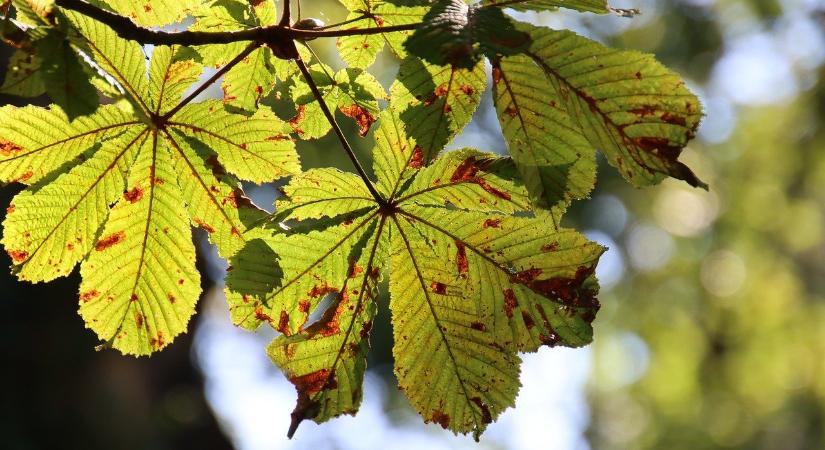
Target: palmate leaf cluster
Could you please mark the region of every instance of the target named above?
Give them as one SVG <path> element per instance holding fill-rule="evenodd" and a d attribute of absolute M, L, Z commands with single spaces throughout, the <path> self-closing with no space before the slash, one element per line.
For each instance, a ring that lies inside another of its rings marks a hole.
<path fill-rule="evenodd" d="M 233 323 L 250 330 L 266 325 L 280 332 L 267 351 L 296 387 L 298 394 L 290 435 L 304 418 L 320 422 L 358 410 L 379 289 L 389 287 L 396 373 L 400 387 L 425 420 L 476 437 L 514 401 L 519 387 L 519 354 L 547 345 L 582 346 L 592 341 L 592 323 L 599 308 L 595 267 L 604 248 L 559 223 L 570 202 L 587 197 L 596 182 L 596 149 L 634 186 L 653 185 L 668 176 L 703 185 L 677 157 L 698 126 L 702 110 L 679 76 L 646 54 L 609 48 L 573 33 L 516 22 L 506 12 L 563 8 L 605 14 L 614 11 L 603 1 L 487 1 L 341 0 L 349 14 L 336 43 L 346 68 L 337 70 L 317 60 L 301 40 L 295 54 L 272 42 L 153 46 L 147 63 L 147 48 L 97 20 L 48 0 L 16 0 L 2 30 L 4 41 L 16 47 L 1 92 L 24 96 L 50 95 L 52 107 L 0 107 L 0 179 L 28 185 L 8 206 L 2 241 L 19 279 L 38 283 L 67 275 L 80 264 L 79 314 L 104 343 L 126 354 L 147 355 L 164 347 L 186 328 L 201 292 L 191 228 L 201 228 L 231 266 L 225 287 Z M 192 31 L 225 32 L 278 25 L 276 2 L 230 0 L 133 2 L 110 0 L 93 2 L 142 26 L 160 27 L 192 17 Z M 355 162 L 360 175 L 329 168 L 301 171 L 295 142 L 322 137 L 338 127 L 325 116 L 326 107 L 374 138 L 372 178 Z M 487 92 L 491 92 L 509 156 L 469 149 L 443 151 L 470 121 Z M 264 183 L 290 176 L 272 216 L 245 198 L 240 182 Z M 387 90 L 368 70 L 384 48 L 401 61 L 396 79 Z M 205 72 L 219 69 L 222 100 L 191 101 Z M 266 104 L 278 92 L 295 107 L 292 117 L 279 118 Z"/>

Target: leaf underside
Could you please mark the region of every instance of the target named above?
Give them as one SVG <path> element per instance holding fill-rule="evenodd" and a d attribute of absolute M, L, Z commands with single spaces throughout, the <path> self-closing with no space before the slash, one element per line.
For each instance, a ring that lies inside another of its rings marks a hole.
<path fill-rule="evenodd" d="M 476 439 L 517 398 L 521 354 L 547 346 L 581 347 L 591 342 L 599 300 L 595 269 L 604 248 L 560 223 L 572 201 L 588 197 L 596 182 L 596 150 L 634 186 L 650 186 L 669 176 L 706 187 L 678 158 L 703 117 L 700 103 L 678 76 L 645 53 L 609 48 L 576 34 L 517 22 L 506 11 L 549 11 L 563 8 L 588 13 L 630 15 L 599 0 L 486 0 L 472 4 L 461 0 L 339 0 L 347 11 L 347 22 L 337 28 L 353 34 L 335 40 L 344 68 L 338 71 L 318 60 L 307 41 L 298 43 L 300 58 L 307 61 L 310 80 L 303 79 L 295 63 L 279 57 L 277 46 L 238 42 L 214 45 L 142 47 L 94 19 L 40 0 L 13 0 L 15 19 L 3 22 L 2 39 L 15 47 L 0 93 L 32 97 L 46 94 L 55 102 L 50 108 L 0 106 L 0 181 L 28 185 L 8 206 L 1 237 L 18 279 L 43 283 L 80 269 L 79 310 L 86 324 L 104 344 L 129 355 L 147 355 L 165 347 L 186 330 L 202 291 L 191 230 L 199 227 L 230 265 L 225 288 L 233 324 L 251 331 L 267 325 L 279 333 L 266 350 L 298 391 L 289 436 L 307 418 L 320 423 L 343 414 L 355 414 L 360 405 L 371 332 L 384 285 L 388 289 L 394 345 L 394 371 L 401 389 L 424 420 L 458 433 L 472 433 Z M 276 2 L 235 0 L 134 2 L 107 0 L 94 3 L 146 27 L 176 26 L 191 17 L 191 31 L 232 31 L 277 24 Z M 324 137 L 337 127 L 323 115 L 322 102 L 374 140 L 371 179 L 330 167 L 301 171 L 295 141 Z M 444 152 L 475 116 L 489 88 L 509 157 L 467 148 Z M 240 182 L 265 183 L 291 176 L 270 216 L 246 198 Z M 188 96 L 208 70 L 222 69 L 221 100 L 192 101 Z M 368 70 L 384 48 L 399 61 L 399 70 L 388 91 Z M 274 98 L 292 103 L 295 113 L 289 121 L 281 120 L 269 106 Z M 415 30 L 361 34 L 356 32 L 419 23 Z"/>

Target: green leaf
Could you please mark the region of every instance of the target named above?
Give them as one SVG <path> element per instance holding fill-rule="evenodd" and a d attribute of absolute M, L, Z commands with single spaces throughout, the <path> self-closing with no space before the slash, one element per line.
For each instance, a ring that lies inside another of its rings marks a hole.
<path fill-rule="evenodd" d="M 69 11 L 64 13 L 74 27 L 78 34 L 73 40 L 84 52 L 91 56 L 95 63 L 117 83 L 128 101 L 132 103 L 138 112 L 148 116 L 152 110 L 144 99 L 148 92 L 148 82 L 146 76 L 145 56 L 141 47 L 136 42 L 124 40 L 118 37 L 112 29 L 105 25 L 83 15 Z"/>
<path fill-rule="evenodd" d="M 411 202 L 421 206 L 454 207 L 467 211 L 487 212 L 495 211 L 507 214 L 513 214 L 530 210 L 530 203 L 526 189 L 521 185 L 518 174 L 512 160 L 508 158 L 492 158 L 487 154 L 471 149 L 463 149 L 449 152 L 437 159 L 428 167 L 421 169 L 410 182 L 405 185 L 397 195 L 398 201 Z M 443 175 L 450 174 L 449 178 Z"/>
<path fill-rule="evenodd" d="M 294 144 L 289 135 L 290 127 L 267 108 L 261 107 L 250 117 L 228 112 L 220 101 L 205 101 L 195 104 L 189 105 L 169 120 L 170 127 L 188 136 L 193 136 L 204 145 L 218 156 L 218 161 L 231 173 L 244 180 L 260 183 L 297 173 L 300 168 L 297 155 L 294 150 Z"/>
<path fill-rule="evenodd" d="M 98 95 L 90 80 L 98 77 L 85 62 L 75 47 L 67 38 L 65 30 L 53 24 L 55 15 L 51 5 L 42 5 L 38 2 L 30 7 L 27 1 L 19 4 L 18 16 L 23 16 L 32 25 L 25 25 L 9 20 L 4 21 L 1 26 L 4 40 L 18 49 L 10 62 L 9 72 L 0 91 L 15 95 L 35 96 L 47 93 L 55 103 L 63 109 L 71 119 L 92 113 L 98 107 Z"/>
<path fill-rule="evenodd" d="M 522 31 L 516 30 L 509 18 L 496 8 L 481 8 L 476 5 L 469 5 L 461 0 L 439 0 L 424 17 L 423 23 L 404 44 L 410 53 L 436 65 L 452 65 L 460 68 L 471 69 L 478 63 L 482 55 L 493 57 L 497 55 L 511 55 L 526 49 L 530 43 L 530 36 Z"/>
<path fill-rule="evenodd" d="M 129 127 L 130 131 L 117 138 L 106 141 L 99 148 L 92 148 L 91 157 L 53 180 L 47 179 L 24 191 L 15 197 L 3 225 L 3 244 L 18 268 L 17 278 L 32 281 L 48 281 L 61 276 L 67 276 L 78 262 L 88 253 L 96 239 L 100 228 L 106 221 L 110 207 L 126 190 L 125 180 L 129 165 L 134 161 L 137 150 L 147 137 L 145 132 L 139 132 Z"/>
<path fill-rule="evenodd" d="M 373 75 L 358 69 L 344 69 L 331 76 L 332 70 L 326 66 L 316 65 L 309 68 L 310 72 L 328 107 L 332 110 L 338 109 L 341 113 L 355 121 L 359 128 L 359 136 L 366 136 L 375 120 L 375 116 L 378 112 L 378 99 L 386 99 L 386 91 Z M 324 116 L 308 84 L 301 79 L 296 79 L 289 93 L 296 103 L 297 115 L 289 121 L 293 129 L 302 139 L 315 139 L 325 135 L 331 130 L 331 125 Z"/>
<path fill-rule="evenodd" d="M 426 164 L 433 158 L 469 123 L 479 104 L 487 83 L 484 65 L 480 63 L 470 70 L 449 66 L 437 66 L 428 64 L 416 58 L 410 57 L 402 62 L 397 79 L 391 87 L 391 105 L 398 113 L 405 125 L 404 130 L 421 148 L 421 164 Z"/>
<path fill-rule="evenodd" d="M 54 17 L 54 0 L 11 0 L 16 12 L 16 19 L 24 24 L 33 26 L 50 25 Z"/>
<path fill-rule="evenodd" d="M 350 11 L 345 20 L 354 22 L 347 24 L 345 29 L 369 29 L 420 23 L 428 9 L 418 5 L 424 2 L 381 0 L 342 0 L 341 2 Z M 407 31 L 399 32 L 349 36 L 339 38 L 337 44 L 341 57 L 349 67 L 364 69 L 373 64 L 381 50 L 386 46 L 394 55 L 401 59 L 406 58 L 406 51 L 403 47 L 403 43 L 412 32 Z"/>
<path fill-rule="evenodd" d="M 45 93 L 45 85 L 39 73 L 42 65 L 42 59 L 34 53 L 22 50 L 16 50 L 9 61 L 8 68 L 2 86 L 0 86 L 0 93 L 15 95 L 26 97 L 35 97 Z"/>
<path fill-rule="evenodd" d="M 262 221 L 267 214 L 246 199 L 239 182 L 234 176 L 227 174 L 211 154 L 203 149 L 197 150 L 191 146 L 186 136 L 175 129 L 168 141 L 179 184 L 193 225 L 201 228 L 208 233 L 209 239 L 217 248 L 220 255 L 227 259 L 233 255 L 250 239 L 260 234 L 250 228 Z"/>
<path fill-rule="evenodd" d="M 251 117 L 229 113 L 219 101 L 185 105 L 168 118 L 160 115 L 172 111 L 203 69 L 175 48 L 156 47 L 147 72 L 140 49 L 117 41 L 116 37 L 104 33 L 105 40 L 87 45 L 102 68 L 117 71 L 111 75 L 124 89 L 131 102 L 102 106 L 94 114 L 71 121 L 61 109 L 0 107 L 0 176 L 4 180 L 34 183 L 13 199 L 6 216 L 2 242 L 13 261 L 18 278 L 37 282 L 66 275 L 81 261 L 80 311 L 87 325 L 106 343 L 126 354 L 145 355 L 164 347 L 184 331 L 201 292 L 191 235 L 192 225 L 204 229 L 223 257 L 230 257 L 250 240 L 268 233 L 250 228 L 266 216 L 244 196 L 236 176 L 258 182 L 269 181 L 298 171 L 297 157 L 285 123 L 263 108 Z M 82 24 L 85 32 L 99 35 L 92 24 Z M 139 68 L 126 59 L 138 58 Z"/>
<path fill-rule="evenodd" d="M 33 42 L 37 53 L 42 62 L 39 73 L 43 83 L 50 98 L 64 110 L 70 119 L 92 113 L 98 107 L 98 96 L 96 90 L 89 81 L 89 77 L 78 59 L 78 55 L 63 35 L 52 32 Z"/>
<path fill-rule="evenodd" d="M 159 46 L 153 49 L 152 58 L 149 70 L 149 84 L 147 92 L 150 106 L 155 114 L 164 114 L 174 107 L 182 98 L 184 94 L 198 79 L 203 69 L 201 65 L 190 59 L 178 57 L 181 53 L 180 47 Z"/>
<path fill-rule="evenodd" d="M 148 354 L 164 347 L 185 330 L 201 291 L 199 274 L 195 267 L 195 250 L 180 188 L 175 182 L 176 172 L 169 153 L 160 142 L 157 133 L 143 141 L 136 162 L 130 167 L 127 183 L 127 194 L 120 198 L 112 210 L 95 247 L 81 266 L 80 313 L 89 328 L 124 353 L 137 355 Z"/>
<path fill-rule="evenodd" d="M 638 186 L 654 184 L 669 176 L 686 181 L 693 186 L 707 187 L 678 158 L 683 148 L 694 135 L 702 116 L 701 107 L 697 98 L 685 87 L 684 82 L 677 74 L 664 67 L 650 55 L 632 51 L 614 50 L 568 31 L 558 31 L 519 23 L 519 29 L 529 32 L 534 41 L 527 54 L 544 74 L 547 84 L 547 91 L 556 98 L 557 104 L 562 105 L 593 147 L 598 148 L 631 184 Z"/>
<path fill-rule="evenodd" d="M 224 75 L 222 85 L 224 102 L 252 112 L 264 97 L 272 91 L 277 79 L 284 80 L 297 71 L 295 66 L 288 61 L 277 58 L 268 46 L 260 46 Z M 219 0 L 201 6 L 194 13 L 197 22 L 190 28 L 195 31 L 234 31 L 274 24 L 276 17 L 274 2 L 270 1 L 249 2 L 236 0 Z M 202 61 L 206 66 L 221 67 L 242 52 L 249 42 L 236 42 L 223 45 L 203 45 L 194 47 L 202 57 Z"/>
<path fill-rule="evenodd" d="M 185 16 L 201 4 L 201 0 L 146 0 L 142 1 L 126 0 L 105 0 L 115 12 L 130 18 L 140 25 L 153 27 L 167 25 L 179 22 L 185 18 Z"/>
<path fill-rule="evenodd" d="M 71 122 L 60 108 L 47 109 L 31 106 L 21 108 L 6 106 L 0 109 L 0 179 L 4 182 L 15 182 L 34 183 L 56 170 L 77 162 L 73 160 L 97 143 L 116 136 L 129 128 L 138 124 L 138 119 L 114 106 L 101 106 L 94 115 L 80 118 Z"/>
<path fill-rule="evenodd" d="M 510 8 L 519 11 L 523 11 L 534 10 L 538 11 L 545 10 L 555 10 L 559 8 L 565 8 L 585 12 L 592 12 L 602 14 L 607 14 L 610 10 L 606 0 L 482 0 L 483 6 L 493 6 Z"/>
<path fill-rule="evenodd" d="M 508 144 L 509 151 L 531 195 L 534 205 L 551 210 L 558 227 L 558 220 L 572 200 L 587 197 L 596 182 L 596 164 L 594 152 L 578 125 L 565 109 L 563 104 L 547 81 L 541 69 L 527 56 L 513 56 L 493 60 L 493 98 L 504 137 Z"/>
<path fill-rule="evenodd" d="M 456 432 L 478 434 L 507 407 L 513 405 L 519 386 L 519 351 L 533 351 L 543 344 L 579 346 L 591 341 L 591 324 L 598 306 L 593 269 L 603 249 L 570 230 L 552 231 L 529 211 L 527 190 L 514 178 L 516 170 L 511 160 L 468 149 L 447 153 L 427 167 L 409 167 L 391 154 L 413 154 L 415 146 L 392 109 L 383 112 L 376 140 L 376 184 L 391 193 L 383 206 L 374 200 L 356 177 L 331 169 L 313 170 L 293 178 L 278 203 L 278 219 L 287 219 L 291 229 L 275 231 L 272 237 L 251 242 L 232 259 L 233 269 L 227 278 L 227 294 L 234 323 L 251 330 L 266 322 L 282 334 L 269 345 L 270 358 L 284 370 L 299 392 L 289 435 L 304 418 L 320 422 L 342 414 L 353 414 L 358 406 L 380 270 L 388 271 L 394 339 L 395 372 L 401 388 L 424 419 Z"/>
<path fill-rule="evenodd" d="M 283 193 L 288 200 L 276 200 L 276 207 L 279 216 L 293 220 L 319 219 L 325 217 L 335 217 L 359 209 L 372 207 L 374 202 L 367 188 L 356 175 L 331 168 L 309 170 L 292 179 L 290 183 L 283 188 Z"/>

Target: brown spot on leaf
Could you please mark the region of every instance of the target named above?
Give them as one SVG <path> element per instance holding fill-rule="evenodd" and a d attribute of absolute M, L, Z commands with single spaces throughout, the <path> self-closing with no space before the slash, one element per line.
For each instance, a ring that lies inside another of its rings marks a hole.
<path fill-rule="evenodd" d="M 311 305 L 309 300 L 300 300 L 298 304 L 298 308 L 300 312 L 306 313 L 309 311 L 310 305 Z"/>
<path fill-rule="evenodd" d="M 264 312 L 262 306 L 258 306 L 254 311 L 255 316 L 257 320 L 263 321 L 272 323 L 273 319 Z"/>
<path fill-rule="evenodd" d="M 497 62 L 493 62 L 492 76 L 494 84 L 499 84 L 503 78 L 503 73 L 500 67 Z"/>
<path fill-rule="evenodd" d="M 430 286 L 432 291 L 437 294 L 444 295 L 446 294 L 446 285 L 443 283 L 435 281 L 433 281 Z"/>
<path fill-rule="evenodd" d="M 369 271 L 369 276 L 374 279 L 378 279 L 380 275 L 380 268 L 378 267 L 371 267 Z"/>
<path fill-rule="evenodd" d="M 627 111 L 631 113 L 640 117 L 646 117 L 655 115 L 657 113 L 658 107 L 654 105 L 642 105 L 638 107 Z"/>
<path fill-rule="evenodd" d="M 552 332 L 549 335 L 542 333 L 539 336 L 539 340 L 545 345 L 552 347 L 556 345 L 560 341 L 560 337 L 556 333 Z"/>
<path fill-rule="evenodd" d="M 170 293 L 168 295 L 167 293 L 167 298 L 170 303 L 173 304 L 176 302 L 176 297 Z"/>
<path fill-rule="evenodd" d="M 132 293 L 130 297 L 130 302 L 134 302 L 138 301 L 138 296 L 134 293 Z"/>
<path fill-rule="evenodd" d="M 513 278 L 514 278 L 514 282 L 525 284 L 530 282 L 536 279 L 542 272 L 542 270 L 537 268 L 532 268 L 527 270 L 521 271 L 515 274 Z"/>
<path fill-rule="evenodd" d="M 560 246 L 558 242 L 553 242 L 548 244 L 544 244 L 540 249 L 544 252 L 554 252 L 559 250 Z"/>
<path fill-rule="evenodd" d="M 505 109 L 505 113 L 509 115 L 511 118 L 515 118 L 518 114 L 518 110 L 513 106 L 511 106 Z"/>
<path fill-rule="evenodd" d="M 144 322 L 144 318 L 142 314 L 138 312 L 138 313 L 135 314 L 135 323 L 137 328 L 141 328 L 142 327 Z"/>
<path fill-rule="evenodd" d="M 512 281 L 523 284 L 532 290 L 546 297 L 571 306 L 591 308 L 595 309 L 599 307 L 595 290 L 583 286 L 584 282 L 593 272 L 593 268 L 579 267 L 573 277 L 556 277 L 540 280 L 537 278 L 541 271 L 537 269 L 520 272 L 513 277 Z"/>
<path fill-rule="evenodd" d="M 310 395 L 317 393 L 326 388 L 334 388 L 336 384 L 334 378 L 330 378 L 331 371 L 328 369 L 320 369 L 320 370 L 312 372 L 299 376 L 294 376 L 289 378 L 290 380 L 295 386 L 299 394 Z"/>
<path fill-rule="evenodd" d="M 340 333 L 340 317 L 346 308 L 349 302 L 349 298 L 345 288 L 341 295 L 337 298 L 338 302 L 334 310 L 330 309 L 327 310 L 319 321 L 322 326 L 318 332 L 323 336 L 327 337 Z"/>
<path fill-rule="evenodd" d="M 685 117 L 667 112 L 664 112 L 660 117 L 662 121 L 672 124 L 682 126 L 686 126 L 687 122 Z"/>
<path fill-rule="evenodd" d="M 306 113 L 305 109 L 305 105 L 298 105 L 297 108 L 296 115 L 290 119 L 288 122 L 295 132 L 299 134 L 304 134 L 304 131 L 300 129 L 299 124 L 301 122 L 305 119 Z"/>
<path fill-rule="evenodd" d="M 471 328 L 480 331 L 486 331 L 486 326 L 482 323 L 478 322 L 475 322 L 471 323 Z"/>
<path fill-rule="evenodd" d="M 463 93 L 469 96 L 473 95 L 475 93 L 475 89 L 472 86 L 468 85 L 463 85 L 459 88 Z"/>
<path fill-rule="evenodd" d="M 488 406 L 478 397 L 474 397 L 470 399 L 477 405 L 482 415 L 481 420 L 483 424 L 489 424 L 492 422 L 492 418 L 491 413 Z"/>
<path fill-rule="evenodd" d="M 466 253 L 466 248 L 464 244 L 459 240 L 455 240 L 455 244 L 457 248 L 457 256 L 456 261 L 459 273 L 462 274 L 466 274 L 468 271 L 468 259 Z"/>
<path fill-rule="evenodd" d="M 229 94 L 227 85 L 223 85 L 222 87 L 223 95 L 223 102 L 226 103 L 233 101 L 237 99 L 237 97 L 230 94 Z"/>
<path fill-rule="evenodd" d="M 197 225 L 198 226 L 203 229 L 208 233 L 213 233 L 216 231 L 215 228 L 210 225 L 206 223 L 202 220 L 198 218 L 193 218 L 193 220 Z"/>
<path fill-rule="evenodd" d="M 356 104 L 351 104 L 353 105 L 339 107 L 339 110 L 345 115 L 355 120 L 359 128 L 359 135 L 364 138 L 368 133 L 371 126 L 376 120 L 374 116 L 366 109 Z"/>
<path fill-rule="evenodd" d="M 409 168 L 416 169 L 420 169 L 423 165 L 424 155 L 422 147 L 417 144 L 414 149 L 408 165 Z"/>
<path fill-rule="evenodd" d="M 123 193 L 124 200 L 125 199 L 131 203 L 134 203 L 138 201 L 143 197 L 144 193 L 143 189 L 138 186 L 136 186 L 129 190 Z"/>
<path fill-rule="evenodd" d="M 372 321 L 366 321 L 363 325 L 361 330 L 360 331 L 360 336 L 363 340 L 367 338 L 372 327 Z"/>
<path fill-rule="evenodd" d="M 13 213 L 15 210 L 15 206 L 14 204 L 10 204 L 6 209 L 6 213 L 9 214 Z"/>
<path fill-rule="evenodd" d="M 486 191 L 495 196 L 507 200 L 511 200 L 511 195 L 496 188 L 491 185 L 478 174 L 488 168 L 491 162 L 491 159 L 478 159 L 474 157 L 470 157 L 466 159 L 456 168 L 451 176 L 451 182 L 455 183 L 464 182 L 476 183 Z"/>
<path fill-rule="evenodd" d="M 498 228 L 500 227 L 501 219 L 486 219 L 484 223 L 483 224 L 483 228 Z"/>
<path fill-rule="evenodd" d="M 20 175 L 16 180 L 17 181 L 22 182 L 26 181 L 32 177 L 33 176 L 33 172 L 30 170 L 29 170 Z"/>
<path fill-rule="evenodd" d="M 102 251 L 124 241 L 125 239 L 125 231 L 119 231 L 103 238 L 102 238 L 96 243 L 95 248 L 98 251 Z"/>
<path fill-rule="evenodd" d="M 280 314 L 278 324 L 276 328 L 279 332 L 285 335 L 289 335 L 289 316 L 287 312 L 282 310 Z"/>
<path fill-rule="evenodd" d="M 229 204 L 233 208 L 237 209 L 241 206 L 247 207 L 254 208 L 254 206 L 250 200 L 245 196 L 241 190 L 236 188 L 225 197 L 222 201 L 223 205 Z"/>
<path fill-rule="evenodd" d="M 442 411 L 438 410 L 434 410 L 432 414 L 431 421 L 440 425 L 444 429 L 448 429 L 450 422 L 450 416 Z"/>
<path fill-rule="evenodd" d="M 513 290 L 508 288 L 503 290 L 504 297 L 505 301 L 504 306 L 504 310 L 508 318 L 512 318 L 513 314 L 513 309 L 517 307 L 518 303 Z"/>
<path fill-rule="evenodd" d="M 349 268 L 348 273 L 348 277 L 350 278 L 354 278 L 358 276 L 359 274 L 363 272 L 363 268 L 358 265 L 356 261 L 352 261 Z"/>
<path fill-rule="evenodd" d="M 329 286 L 329 285 L 325 283 L 322 285 L 316 285 L 312 287 L 310 291 L 306 294 L 311 297 L 319 297 L 325 295 L 329 293 L 338 292 L 337 288 Z"/>
<path fill-rule="evenodd" d="M 159 331 L 155 337 L 151 339 L 150 338 L 150 343 L 153 347 L 157 349 L 163 347 L 165 344 L 165 342 L 163 333 Z"/>
<path fill-rule="evenodd" d="M 649 137 L 645 137 L 638 137 L 633 139 L 634 144 L 646 151 L 660 156 L 669 160 L 675 161 L 678 157 L 681 151 L 681 146 L 672 144 L 667 138 Z"/>
<path fill-rule="evenodd" d="M 25 260 L 28 256 L 28 252 L 19 250 L 12 250 L 10 249 L 6 251 L 15 263 L 19 263 Z"/>
<path fill-rule="evenodd" d="M 0 140 L 0 156 L 8 157 L 23 151 L 23 148 L 16 144 L 9 141 Z"/>
<path fill-rule="evenodd" d="M 535 324 L 533 319 L 531 315 L 527 312 L 526 311 L 522 311 L 522 317 L 526 327 L 529 329 L 533 328 Z"/>
<path fill-rule="evenodd" d="M 93 289 L 91 290 L 80 294 L 80 300 L 85 303 L 90 301 L 94 298 L 98 296 L 99 296 L 99 291 L 95 290 L 97 289 Z"/>

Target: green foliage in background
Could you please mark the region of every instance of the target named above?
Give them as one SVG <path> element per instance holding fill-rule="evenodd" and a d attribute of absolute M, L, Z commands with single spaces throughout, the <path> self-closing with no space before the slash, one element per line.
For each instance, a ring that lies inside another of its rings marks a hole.
<path fill-rule="evenodd" d="M 678 75 L 645 53 L 612 49 L 571 32 L 515 22 L 504 9 L 545 10 L 562 6 L 576 11 L 633 15 L 597 1 L 519 1 L 468 3 L 461 1 L 342 1 L 350 16 L 344 24 L 295 26 L 291 9 L 270 1 L 153 1 L 141 6 L 126 1 L 18 0 L 4 3 L 3 40 L 17 49 L 1 89 L 22 96 L 49 94 L 52 107 L 0 107 L 0 180 L 29 185 L 9 206 L 1 240 L 20 279 L 39 283 L 67 275 L 80 263 L 80 315 L 106 346 L 137 356 L 159 351 L 185 330 L 201 292 L 191 228 L 201 228 L 231 266 L 226 291 L 234 323 L 252 331 L 265 324 L 280 332 L 267 351 L 296 387 L 298 396 L 289 436 L 305 418 L 320 422 L 358 410 L 379 281 L 388 278 L 393 327 L 395 371 L 400 387 L 423 418 L 455 432 L 479 434 L 513 403 L 519 389 L 519 352 L 535 352 L 541 345 L 580 347 L 592 341 L 592 323 L 599 308 L 595 268 L 604 248 L 559 224 L 572 200 L 586 198 L 596 184 L 596 150 L 633 186 L 649 186 L 670 177 L 705 186 L 678 158 L 698 126 L 702 107 Z M 471 120 L 488 88 L 486 65 L 492 66 L 492 98 L 510 155 L 503 157 L 473 149 L 443 152 Z M 295 141 L 322 138 L 332 132 L 357 173 L 328 168 L 301 170 Z M 291 176 L 271 216 L 247 199 L 239 182 L 265 183 Z M 374 139 L 372 176 L 366 172 L 334 119 L 335 112 Z M 384 46 L 400 60 L 397 79 L 387 91 L 368 70 Z M 341 58 L 349 67 L 336 71 L 317 58 L 306 42 L 336 36 Z M 294 105 L 294 117 L 278 118 L 266 103 L 275 96 Z M 140 27 L 171 25 L 187 17 L 195 19 L 187 33 L 159 32 Z M 221 78 L 222 101 L 195 101 L 198 94 Z M 155 43 L 147 65 L 144 43 Z M 199 83 L 207 66 L 218 71 Z"/>

